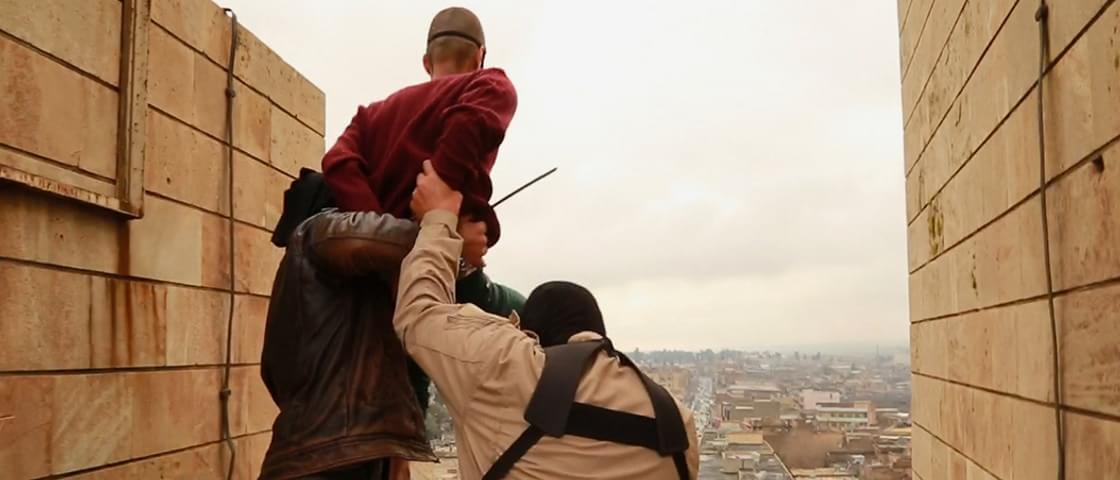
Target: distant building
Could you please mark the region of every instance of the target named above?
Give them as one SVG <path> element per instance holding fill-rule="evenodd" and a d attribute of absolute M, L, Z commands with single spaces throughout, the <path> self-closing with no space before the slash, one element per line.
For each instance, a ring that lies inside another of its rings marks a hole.
<path fill-rule="evenodd" d="M 835 403 L 841 401 L 841 397 L 840 392 L 823 390 L 805 389 L 800 392 L 801 405 L 803 410 L 816 411 L 820 403 Z"/>
<path fill-rule="evenodd" d="M 774 385 L 769 383 L 741 383 L 728 386 L 726 390 L 728 394 L 734 397 L 740 397 L 752 400 L 776 400 L 781 394 L 781 389 Z"/>
<path fill-rule="evenodd" d="M 819 403 L 816 413 L 816 424 L 818 428 L 830 430 L 848 431 L 877 424 L 877 420 L 875 416 L 875 410 L 871 402 L 863 401 L 845 402 Z"/>
<path fill-rule="evenodd" d="M 666 367 L 656 367 L 643 369 L 643 372 L 657 383 L 669 390 L 672 395 L 682 402 L 688 400 L 689 394 L 691 390 L 692 372 L 690 369 L 673 366 Z"/>

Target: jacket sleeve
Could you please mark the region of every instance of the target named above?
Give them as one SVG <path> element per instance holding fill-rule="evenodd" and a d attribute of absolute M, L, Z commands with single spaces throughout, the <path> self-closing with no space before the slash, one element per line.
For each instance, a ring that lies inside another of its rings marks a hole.
<path fill-rule="evenodd" d="M 309 218 L 306 227 L 306 248 L 311 252 L 313 261 L 335 274 L 345 277 L 356 277 L 376 273 L 388 274 L 396 271 L 414 243 L 419 228 L 413 221 L 396 218 L 390 215 L 367 211 L 341 212 L 337 210 L 329 210 Z"/>
<path fill-rule="evenodd" d="M 368 113 L 368 109 L 376 108 L 376 104 L 369 107 L 360 107 L 350 123 L 336 142 L 325 154 L 322 161 L 323 174 L 339 208 L 346 211 L 368 211 L 381 212 L 383 209 L 369 185 L 369 174 L 367 160 L 361 154 L 362 137 L 361 133 L 363 120 Z"/>
<path fill-rule="evenodd" d="M 442 130 L 432 157 L 433 166 L 450 187 L 464 194 L 463 214 L 469 214 L 487 222 L 488 233 L 492 234 L 491 244 L 495 243 L 500 229 L 496 217 L 488 206 L 492 193 L 492 184 L 489 174 L 492 164 L 493 155 L 504 139 L 506 131 L 514 115 L 517 104 L 516 89 L 501 69 L 486 69 L 473 76 L 456 102 L 441 113 Z"/>
<path fill-rule="evenodd" d="M 462 417 L 471 407 L 470 400 L 480 383 L 499 372 L 495 365 L 527 365 L 532 359 L 532 342 L 507 319 L 487 314 L 473 306 L 455 304 L 455 275 L 463 241 L 456 232 L 457 218 L 450 212 L 436 210 L 425 215 L 414 247 L 402 263 L 393 323 L 395 331 L 406 351 L 429 375 L 454 416 Z"/>

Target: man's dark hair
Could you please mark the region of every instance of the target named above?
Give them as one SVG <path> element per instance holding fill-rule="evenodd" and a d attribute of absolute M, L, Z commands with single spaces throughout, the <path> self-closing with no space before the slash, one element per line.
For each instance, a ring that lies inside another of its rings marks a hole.
<path fill-rule="evenodd" d="M 529 295 L 522 310 L 519 314 L 522 328 L 533 332 L 538 336 L 543 347 L 565 344 L 573 335 L 585 331 L 590 331 L 606 336 L 606 331 L 601 312 L 593 295 L 585 288 L 573 283 L 556 281 L 540 285 Z"/>

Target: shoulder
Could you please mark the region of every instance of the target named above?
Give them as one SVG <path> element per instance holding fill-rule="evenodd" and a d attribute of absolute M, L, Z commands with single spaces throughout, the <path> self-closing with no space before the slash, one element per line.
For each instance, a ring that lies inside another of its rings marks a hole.
<path fill-rule="evenodd" d="M 485 68 L 476 72 L 471 75 L 471 81 L 476 83 L 480 82 L 507 90 L 512 93 L 515 89 L 512 82 L 504 70 L 499 68 Z"/>

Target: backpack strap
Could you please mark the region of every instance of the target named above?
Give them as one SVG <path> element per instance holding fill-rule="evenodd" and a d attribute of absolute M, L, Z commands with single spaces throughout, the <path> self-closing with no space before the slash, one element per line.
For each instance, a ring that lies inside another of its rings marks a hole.
<path fill-rule="evenodd" d="M 544 349 L 546 359 L 540 379 L 526 409 L 524 418 L 531 425 L 535 426 L 551 437 L 559 437 L 564 435 L 575 394 L 585 370 L 597 353 L 605 348 L 608 344 L 606 340 L 600 340 L 559 345 Z"/>
<path fill-rule="evenodd" d="M 672 455 L 675 467 L 680 478 L 686 480 L 690 478 L 685 453 L 690 445 L 679 409 L 669 392 L 646 376 L 628 357 L 615 351 L 607 339 L 597 341 L 572 343 L 545 348 L 546 361 L 538 384 L 526 410 L 525 418 L 529 426 L 494 463 L 484 476 L 482 480 L 499 480 L 505 477 L 516 463 L 544 436 L 560 437 L 570 435 L 651 449 L 663 456 Z M 655 414 L 655 418 L 574 402 L 575 394 L 585 370 L 597 353 L 604 350 L 619 357 L 623 365 L 631 368 L 638 374 L 649 397 Z"/>

